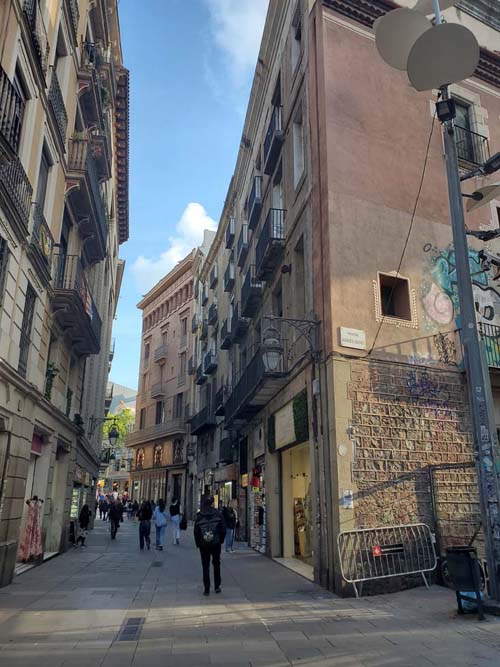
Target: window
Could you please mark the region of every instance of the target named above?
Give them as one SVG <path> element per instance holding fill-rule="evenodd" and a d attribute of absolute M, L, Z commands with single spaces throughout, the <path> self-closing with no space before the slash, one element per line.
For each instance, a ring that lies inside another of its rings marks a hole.
<path fill-rule="evenodd" d="M 156 445 L 154 448 L 154 465 L 157 466 L 161 466 L 162 462 L 163 453 L 163 449 L 162 445 Z"/>
<path fill-rule="evenodd" d="M 294 118 L 292 134 L 293 132 L 293 161 L 294 183 L 295 188 L 298 184 L 304 171 L 304 160 L 303 129 L 302 108 Z"/>
<path fill-rule="evenodd" d="M 157 401 L 156 403 L 155 424 L 162 424 L 164 421 L 164 402 L 162 401 Z"/>
<path fill-rule="evenodd" d="M 14 134 L 15 139 L 14 142 L 14 148 L 18 153 L 19 148 L 26 104 L 29 99 L 29 95 L 22 75 L 19 67 L 16 67 L 13 83 L 14 88 L 21 101 L 15 117 L 13 120 L 13 126 L 15 127 Z"/>
<path fill-rule="evenodd" d="M 183 393 L 178 393 L 175 398 L 174 411 L 174 417 L 177 418 L 181 418 L 183 415 Z"/>
<path fill-rule="evenodd" d="M 144 353 L 144 358 L 145 362 L 149 361 L 150 353 L 150 344 L 149 342 L 145 344 Z"/>
<path fill-rule="evenodd" d="M 187 335 L 187 326 L 188 322 L 187 317 L 181 319 L 181 336 L 183 336 Z"/>
<path fill-rule="evenodd" d="M 292 74 L 295 73 L 301 54 L 302 48 L 302 28 L 300 10 L 300 2 L 296 10 L 292 23 L 291 40 L 291 58 Z"/>
<path fill-rule="evenodd" d="M 146 410 L 145 408 L 141 408 L 140 412 L 139 429 L 141 429 L 141 430 L 145 428 L 146 414 Z"/>
<path fill-rule="evenodd" d="M 0 237 L 0 306 L 2 305 L 7 274 L 9 255 L 9 251 L 7 241 L 2 237 Z"/>
<path fill-rule="evenodd" d="M 28 282 L 21 330 L 20 343 L 20 353 L 19 358 L 18 371 L 22 377 L 26 377 L 29 348 L 30 347 L 33 316 L 35 308 L 36 294 L 32 286 Z"/>
<path fill-rule="evenodd" d="M 46 147 L 44 145 L 41 155 L 37 188 L 36 197 L 36 201 L 40 208 L 40 210 L 43 214 L 44 209 L 51 164 Z"/>
<path fill-rule="evenodd" d="M 278 166 L 273 180 L 272 191 L 272 208 L 282 210 L 284 207 L 284 201 L 282 179 L 282 161 Z"/>
<path fill-rule="evenodd" d="M 296 310 L 295 316 L 301 318 L 305 316 L 306 308 L 306 296 L 305 291 L 306 287 L 305 272 L 304 247 L 304 240 L 302 235 L 294 250 L 293 270 L 294 286 L 294 303 Z"/>
<path fill-rule="evenodd" d="M 186 352 L 184 352 L 180 354 L 180 370 L 179 374 L 182 378 L 186 373 L 186 361 L 187 357 Z"/>
<path fill-rule="evenodd" d="M 409 282 L 407 279 L 384 274 L 379 274 L 381 313 L 383 316 L 396 318 L 406 320 L 411 320 L 411 308 Z"/>

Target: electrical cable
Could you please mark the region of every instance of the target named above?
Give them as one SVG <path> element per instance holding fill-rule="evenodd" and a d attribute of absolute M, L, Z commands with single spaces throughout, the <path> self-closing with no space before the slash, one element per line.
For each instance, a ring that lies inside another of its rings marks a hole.
<path fill-rule="evenodd" d="M 434 129 L 436 117 L 436 111 L 434 111 L 431 127 L 428 139 L 423 167 L 418 190 L 409 225 L 408 231 L 394 280 L 389 297 L 389 301 L 391 301 L 396 285 L 396 279 L 400 276 L 400 271 L 408 245 L 412 230 L 424 181 L 429 157 L 430 147 Z M 373 351 L 382 327 L 385 321 L 385 317 L 383 314 L 381 320 L 372 344 L 367 354 L 358 358 L 366 358 L 370 356 Z"/>

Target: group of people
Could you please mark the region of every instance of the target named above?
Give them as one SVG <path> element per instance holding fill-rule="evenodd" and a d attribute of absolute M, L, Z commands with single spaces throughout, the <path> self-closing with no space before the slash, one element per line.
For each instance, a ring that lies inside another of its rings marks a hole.
<path fill-rule="evenodd" d="M 179 545 L 180 539 L 180 530 L 188 525 L 183 517 L 181 520 L 179 499 L 174 498 L 167 512 L 166 504 L 164 500 L 160 499 L 157 504 L 152 501 L 143 501 L 137 512 L 137 517 L 139 521 L 139 541 L 140 549 L 143 550 L 146 544 L 148 551 L 151 547 L 151 522 L 154 522 L 156 530 L 156 550 L 163 550 L 167 525 L 170 519 L 172 527 L 172 539 L 174 545 Z"/>

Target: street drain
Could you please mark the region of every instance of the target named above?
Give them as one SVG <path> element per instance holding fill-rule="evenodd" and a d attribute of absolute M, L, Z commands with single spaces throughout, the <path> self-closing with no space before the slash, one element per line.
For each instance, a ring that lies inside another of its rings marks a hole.
<path fill-rule="evenodd" d="M 132 617 L 124 620 L 120 629 L 117 639 L 117 641 L 136 641 L 139 639 L 145 619 L 145 617 Z"/>

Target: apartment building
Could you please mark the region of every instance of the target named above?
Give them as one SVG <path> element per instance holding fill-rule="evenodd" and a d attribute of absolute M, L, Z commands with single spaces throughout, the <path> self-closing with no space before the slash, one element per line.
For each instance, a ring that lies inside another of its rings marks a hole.
<path fill-rule="evenodd" d="M 9 583 L 14 573 L 19 545 L 23 540 L 28 509 L 25 501 L 37 496 L 43 502 L 40 519 L 44 555 L 64 550 L 70 534 L 70 519 L 76 517 L 82 504 L 94 499 L 99 464 L 101 429 L 110 356 L 111 333 L 124 267 L 118 256 L 119 244 L 128 239 L 128 72 L 123 65 L 116 0 L 55 0 L 11 0 L 0 4 L 1 43 L 0 82 L 0 382 L 0 584 Z"/>
<path fill-rule="evenodd" d="M 343 592 L 337 544 L 338 534 L 347 529 L 424 522 L 436 533 L 440 553 L 450 544 L 469 542 L 480 522 L 472 435 L 458 331 L 460 325 L 441 129 L 433 117 L 437 91 L 419 94 L 408 85 L 406 74 L 390 69 L 376 53 L 372 21 L 397 5 L 386 0 L 328 0 L 279 2 L 271 0 L 236 165 L 214 243 L 200 270 L 196 312 L 202 325 L 197 334 L 196 412 L 190 428 L 197 437 L 198 487 L 214 492 L 221 503 L 237 503 L 244 537 L 251 545 L 334 590 Z M 457 104 L 456 139 L 462 171 L 472 170 L 500 149 L 499 10 L 474 0 L 462 0 L 444 13 L 446 20 L 464 24 L 477 35 L 481 48 L 481 62 L 473 77 L 450 88 Z M 470 257 L 478 316 L 500 421 L 498 289 L 492 271 L 484 270 L 477 251 L 485 245 L 470 237 Z M 467 214 L 469 229 L 496 229 L 499 225 L 500 202 L 494 201 Z M 495 180 L 495 176 L 471 180 L 463 192 L 470 192 Z M 410 231 L 410 227 L 429 142 L 422 189 Z"/>
<path fill-rule="evenodd" d="M 178 498 L 187 514 L 191 514 L 192 482 L 188 465 L 192 461 L 187 420 L 189 412 L 190 378 L 188 366 L 192 348 L 192 335 L 191 324 L 193 313 L 194 274 L 203 253 L 210 244 L 213 235 L 206 231 L 206 238 L 200 249 L 194 249 L 145 295 L 138 305 L 142 312 L 143 322 L 139 384 L 136 406 L 135 431 L 127 437 L 127 446 L 133 449 L 131 464 L 131 496 L 138 501 L 163 498 L 169 503 L 174 498 Z"/>

